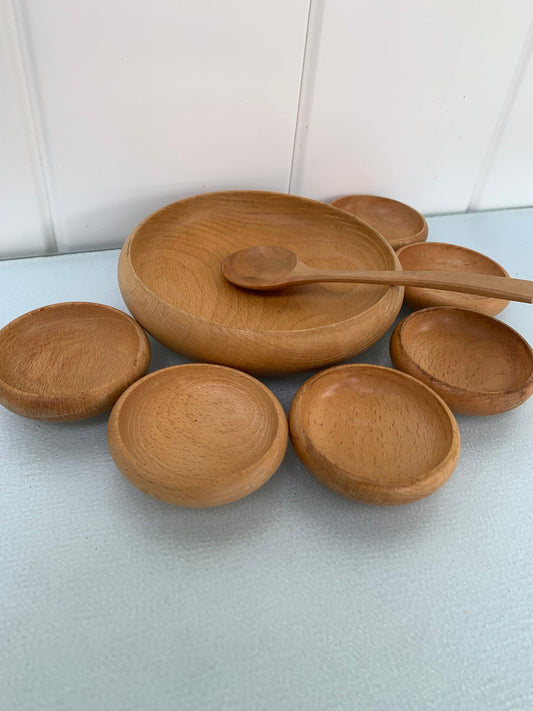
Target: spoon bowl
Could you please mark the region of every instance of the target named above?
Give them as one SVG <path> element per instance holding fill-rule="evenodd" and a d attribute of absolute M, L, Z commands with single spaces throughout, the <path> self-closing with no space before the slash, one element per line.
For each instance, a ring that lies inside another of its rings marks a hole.
<path fill-rule="evenodd" d="M 401 202 L 388 198 L 370 195 L 349 195 L 334 200 L 330 204 L 343 210 L 355 216 L 364 221 L 384 237 L 395 250 L 407 244 L 424 241 L 428 234 L 428 226 L 424 217 L 413 208 Z"/>
<path fill-rule="evenodd" d="M 96 303 L 68 302 L 49 305 L 24 314 L 7 324 L 0 332 L 0 403 L 17 414 L 34 419 L 58 422 L 80 420 L 108 411 L 124 390 L 147 371 L 150 360 L 150 346 L 146 335 L 140 326 L 128 315 L 112 307 Z"/>
<path fill-rule="evenodd" d="M 251 376 L 234 369 L 212 364 L 185 364 L 159 370 L 141 379 L 127 390 L 113 408 L 108 425 L 108 442 L 111 454 L 118 468 L 131 483 L 146 494 L 171 504 L 187 507 L 208 507 L 230 503 L 250 494 L 264 484 L 275 472 L 283 459 L 288 441 L 287 419 L 279 401 L 267 387 Z"/>
<path fill-rule="evenodd" d="M 471 415 L 489 415 L 501 413 L 517 407 L 527 400 L 533 392 L 533 351 L 523 337 L 507 325 L 491 317 L 471 310 L 452 307 L 433 307 L 412 313 L 398 324 L 393 333 L 390 343 L 390 355 L 395 366 L 425 383 L 437 392 L 454 412 Z"/>
<path fill-rule="evenodd" d="M 399 249 L 397 255 L 404 270 L 435 270 L 462 273 L 466 272 L 501 277 L 509 277 L 507 271 L 495 261 L 479 252 L 463 247 L 447 243 L 433 242 L 424 242 L 408 245 Z M 404 298 L 405 305 L 414 310 L 435 306 L 453 306 L 470 309 L 491 316 L 498 314 L 509 304 L 510 300 L 471 294 L 413 287 L 406 287 Z"/>
<path fill-rule="evenodd" d="M 318 373 L 304 383 L 295 396 L 289 412 L 290 436 L 295 449 L 302 462 L 319 481 L 343 496 L 370 504 L 404 504 L 423 498 L 436 490 L 450 477 L 457 463 L 460 449 L 460 436 L 456 421 L 446 404 L 434 391 L 416 379 L 390 368 L 363 364 L 351 364 L 334 367 Z"/>

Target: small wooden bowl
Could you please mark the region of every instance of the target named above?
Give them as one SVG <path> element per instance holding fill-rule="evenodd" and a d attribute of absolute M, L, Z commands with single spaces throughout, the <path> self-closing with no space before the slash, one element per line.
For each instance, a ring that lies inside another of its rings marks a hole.
<path fill-rule="evenodd" d="M 451 307 L 434 307 L 415 312 L 401 321 L 393 332 L 390 343 L 390 355 L 396 367 L 425 383 L 441 396 L 454 412 L 472 415 L 490 415 L 504 412 L 519 406 L 533 394 L 533 351 L 521 335 L 505 324 L 491 317 L 470 310 Z"/>
<path fill-rule="evenodd" d="M 398 250 L 397 255 L 404 270 L 437 270 L 453 272 L 467 272 L 498 276 L 509 276 L 505 269 L 492 259 L 474 250 L 446 243 L 426 242 L 406 246 Z M 409 287 L 405 289 L 404 303 L 413 310 L 435 306 L 452 306 L 469 309 L 492 316 L 500 312 L 509 304 L 507 300 L 441 290 Z"/>
<path fill-rule="evenodd" d="M 130 387 L 113 407 L 108 426 L 108 443 L 111 454 L 118 468 L 131 483 L 146 494 L 165 502 L 186 507 L 207 507 L 225 504 L 241 499 L 259 488 L 275 473 L 283 459 L 288 441 L 288 428 L 286 416 L 279 402 L 270 390 L 255 378 L 237 370 L 212 364 L 186 364 L 163 369 L 148 375 Z"/>
<path fill-rule="evenodd" d="M 401 269 L 395 253 L 377 232 L 353 216 L 323 203 L 291 195 L 256 191 L 229 191 L 191 197 L 167 206 L 148 217 L 132 232 L 121 251 L 118 273 L 121 292 L 131 312 L 147 331 L 165 345 L 194 359 L 228 365 L 252 372 L 279 373 L 318 368 L 347 358 L 366 349 L 381 337 L 394 322 L 403 301 L 403 288 L 360 284 L 311 284 L 277 292 L 251 292 L 228 283 L 221 272 L 221 262 L 233 252 L 261 244 L 284 246 L 291 249 L 312 266 L 336 269 Z"/>
<path fill-rule="evenodd" d="M 401 202 L 384 197 L 369 195 L 350 195 L 333 200 L 330 204 L 358 217 L 382 235 L 395 250 L 405 245 L 426 240 L 428 233 L 428 226 L 424 217 L 413 208 Z"/>
<path fill-rule="evenodd" d="M 458 426 L 447 405 L 430 388 L 413 378 L 390 368 L 363 364 L 348 364 L 322 371 L 308 380 L 297 392 L 289 413 L 290 436 L 299 458 L 317 479 L 338 493 L 352 499 L 373 504 L 404 504 L 420 499 L 432 493 L 450 477 L 457 463 L 460 449 L 460 438 Z"/>
<path fill-rule="evenodd" d="M 54 422 L 74 421 L 91 417 L 110 409 L 122 392 L 133 382 L 146 373 L 150 360 L 150 346 L 146 335 L 140 326 L 128 315 L 114 308 L 102 304 L 81 302 L 67 302 L 46 306 L 27 313 L 10 322 L 0 332 L 0 403 L 14 412 L 29 418 Z"/>

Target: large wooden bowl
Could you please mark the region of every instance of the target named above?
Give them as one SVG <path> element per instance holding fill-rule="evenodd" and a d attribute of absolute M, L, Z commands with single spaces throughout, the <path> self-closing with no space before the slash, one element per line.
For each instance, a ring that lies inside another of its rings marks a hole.
<path fill-rule="evenodd" d="M 431 494 L 449 478 L 457 464 L 460 448 L 460 435 L 455 419 L 444 401 L 428 387 L 413 377 L 386 367 L 363 364 L 348 364 L 321 371 L 305 382 L 294 397 L 289 414 L 290 436 L 296 452 L 303 463 L 318 480 L 339 494 L 365 503 L 390 505 L 409 503 Z"/>
<path fill-rule="evenodd" d="M 131 234 L 122 248 L 118 270 L 120 289 L 131 312 L 147 331 L 165 345 L 194 359 L 228 365 L 252 372 L 286 372 L 318 368 L 350 357 L 366 349 L 381 337 L 394 321 L 403 301 L 403 287 L 342 284 L 311 284 L 273 293 L 249 292 L 227 283 L 221 272 L 221 261 L 232 252 L 258 244 L 282 245 L 291 249 L 312 266 L 336 269 L 400 269 L 399 261 L 389 244 L 372 228 L 343 211 L 319 202 L 284 194 L 247 191 L 231 191 L 196 196 L 166 206 L 145 219 Z"/>

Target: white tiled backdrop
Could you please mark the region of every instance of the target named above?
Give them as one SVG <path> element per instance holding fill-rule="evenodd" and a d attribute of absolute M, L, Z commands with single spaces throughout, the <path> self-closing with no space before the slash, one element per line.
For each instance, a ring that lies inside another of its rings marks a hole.
<path fill-rule="evenodd" d="M 0 257 L 117 247 L 142 218 L 161 205 L 189 195 L 220 189 L 247 188 L 285 191 L 325 200 L 347 193 L 366 192 L 390 196 L 408 202 L 426 214 L 533 205 L 533 5 L 530 0 L 321 0 L 188 0 L 46 0 L 0 0 Z"/>

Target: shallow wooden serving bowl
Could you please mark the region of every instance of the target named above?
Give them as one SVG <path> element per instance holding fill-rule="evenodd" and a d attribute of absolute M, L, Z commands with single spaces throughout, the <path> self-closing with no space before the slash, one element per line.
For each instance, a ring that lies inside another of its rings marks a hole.
<path fill-rule="evenodd" d="M 263 485 L 275 472 L 283 459 L 288 441 L 287 419 L 279 402 L 269 389 L 253 377 L 237 370 L 212 364 L 184 364 L 151 373 L 130 387 L 113 407 L 108 426 L 108 442 L 111 454 L 118 468 L 129 481 L 146 494 L 166 502 L 187 507 L 207 507 L 229 503 L 245 497 Z"/>
<path fill-rule="evenodd" d="M 446 401 L 452 410 L 458 413 L 474 415 L 492 415 L 513 409 L 527 400 L 533 392 L 533 351 L 527 342 L 515 331 L 505 324 L 493 318 L 470 310 L 451 307 L 435 307 L 415 312 L 401 321 L 393 332 L 390 343 L 391 357 L 396 367 L 426 383 Z"/>
<path fill-rule="evenodd" d="M 397 257 L 387 242 L 368 225 L 342 211 L 319 202 L 285 194 L 247 191 L 232 191 L 197 196 L 172 204 L 152 214 L 132 232 L 121 251 L 118 274 L 121 291 L 130 310 L 146 330 L 165 345 L 194 359 L 228 365 L 252 372 L 286 372 L 316 368 L 344 359 L 364 350 L 380 338 L 394 321 L 403 301 L 403 287 L 348 284 L 311 284 L 273 293 L 251 292 L 228 283 L 220 272 L 223 259 L 236 251 L 259 244 L 278 245 L 290 248 L 311 266 L 338 269 L 400 269 Z"/>
<path fill-rule="evenodd" d="M 486 256 L 476 251 L 463 247 L 446 243 L 430 242 L 425 242 L 406 246 L 398 250 L 397 254 L 404 270 L 436 270 L 454 272 L 465 272 L 508 277 L 508 273 L 498 263 Z M 491 316 L 495 315 L 503 310 L 509 304 L 507 300 L 448 291 L 411 287 L 406 287 L 404 301 L 407 306 L 413 309 L 417 309 L 435 306 L 453 306 L 470 309 Z"/>
<path fill-rule="evenodd" d="M 447 405 L 429 388 L 418 380 L 390 368 L 361 364 L 348 364 L 322 371 L 311 378 L 297 392 L 290 410 L 289 419 L 291 440 L 301 461 L 319 481 L 340 494 L 352 499 L 373 504 L 400 504 L 412 502 L 432 493 L 450 477 L 457 463 L 460 449 L 460 437 L 457 424 Z"/>
<path fill-rule="evenodd" d="M 424 241 L 428 234 L 428 226 L 424 217 L 413 208 L 401 202 L 383 197 L 371 195 L 349 195 L 334 200 L 330 204 L 346 211 L 367 223 L 383 236 L 393 248 L 397 249 L 407 244 Z"/>
<path fill-rule="evenodd" d="M 27 313 L 10 322 L 0 332 L 0 403 L 17 414 L 30 418 L 55 422 L 81 420 L 109 410 L 122 393 L 132 382 L 146 374 L 150 361 L 150 347 L 146 334 L 130 316 L 114 308 L 102 304 L 81 302 L 67 302 L 46 306 Z"/>

